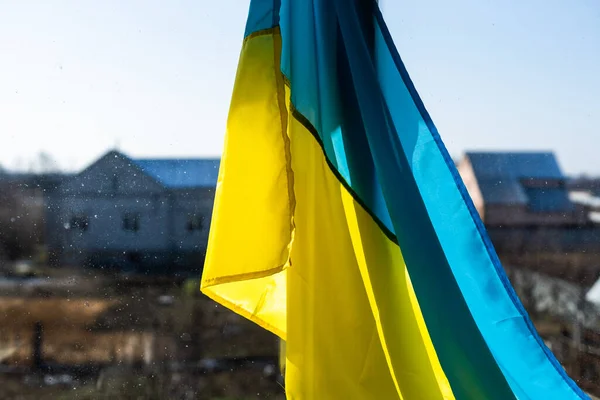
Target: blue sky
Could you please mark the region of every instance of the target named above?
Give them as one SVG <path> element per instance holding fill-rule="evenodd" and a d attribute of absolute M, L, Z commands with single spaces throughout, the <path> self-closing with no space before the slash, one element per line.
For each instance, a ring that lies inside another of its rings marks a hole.
<path fill-rule="evenodd" d="M 225 123 L 248 6 L 248 0 L 191 1 L 91 0 L 73 2 L 57 0 L 19 1 L 0 0 L 0 164 L 8 167 L 23 166 L 40 151 L 48 151 L 64 168 L 79 169 L 107 150 L 116 146 L 132 156 L 216 156 L 222 149 Z M 600 161 L 595 146 L 600 136 L 600 3 L 596 0 L 454 0 L 424 0 L 414 1 L 382 0 L 382 6 L 397 46 L 418 89 L 452 155 L 458 158 L 465 149 L 548 149 L 557 151 L 563 168 L 570 173 L 586 172 L 600 174 Z"/>

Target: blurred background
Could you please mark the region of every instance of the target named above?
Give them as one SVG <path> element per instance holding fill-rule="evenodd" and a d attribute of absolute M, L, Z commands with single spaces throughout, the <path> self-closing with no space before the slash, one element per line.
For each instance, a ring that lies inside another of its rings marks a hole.
<path fill-rule="evenodd" d="M 227 0 L 211 3 L 186 1 L 74 2 L 58 1 L 0 2 L 0 261 L 0 399 L 284 399 L 278 367 L 278 340 L 272 335 L 208 299 L 199 292 L 227 114 L 249 1 Z M 558 1 L 502 2 L 424 0 L 417 2 L 380 2 L 398 48 L 417 87 L 452 155 L 513 285 L 547 345 L 583 389 L 600 397 L 600 165 L 595 147 L 600 130 L 600 5 L 592 0 L 567 3 Z"/>

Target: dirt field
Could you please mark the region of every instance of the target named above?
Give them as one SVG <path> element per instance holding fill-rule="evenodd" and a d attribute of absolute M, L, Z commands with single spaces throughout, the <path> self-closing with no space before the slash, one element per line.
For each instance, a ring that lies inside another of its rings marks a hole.
<path fill-rule="evenodd" d="M 272 371 L 266 375 L 260 365 L 209 373 L 193 368 L 188 371 L 186 365 L 195 365 L 202 360 L 214 360 L 255 356 L 277 357 L 278 345 L 274 336 L 201 295 L 196 282 L 191 281 L 184 285 L 159 282 L 112 279 L 105 276 L 77 276 L 79 284 L 68 287 L 46 287 L 42 290 L 15 290 L 0 298 L 0 370 L 0 399 L 229 399 L 281 399 L 282 389 L 274 380 Z M 42 359 L 44 365 L 93 366 L 92 373 L 83 377 L 66 374 L 54 376 L 46 370 L 30 371 L 34 357 L 34 326 L 37 322 L 42 325 Z M 173 370 L 173 363 L 184 367 Z"/>

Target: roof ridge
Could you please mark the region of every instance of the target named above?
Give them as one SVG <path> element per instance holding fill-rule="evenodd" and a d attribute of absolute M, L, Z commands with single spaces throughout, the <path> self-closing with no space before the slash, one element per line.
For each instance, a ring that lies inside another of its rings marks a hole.
<path fill-rule="evenodd" d="M 211 187 L 216 185 L 220 163 L 220 159 L 209 159 L 205 158 L 193 159 L 160 158 L 154 159 L 132 159 L 132 162 L 145 173 L 153 177 L 167 187 L 173 188 L 194 187 Z"/>

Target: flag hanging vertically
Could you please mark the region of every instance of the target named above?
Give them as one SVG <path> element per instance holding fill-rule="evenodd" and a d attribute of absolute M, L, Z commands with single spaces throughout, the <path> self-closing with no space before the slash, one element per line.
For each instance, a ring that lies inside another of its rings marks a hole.
<path fill-rule="evenodd" d="M 286 340 L 286 392 L 289 399 L 521 399 L 564 400 L 586 398 L 541 340 L 509 282 L 461 180 L 398 55 L 377 5 L 371 0 L 252 0 L 228 119 L 226 141 L 219 177 L 202 286 L 203 293 Z"/>

